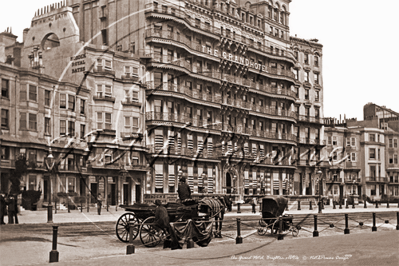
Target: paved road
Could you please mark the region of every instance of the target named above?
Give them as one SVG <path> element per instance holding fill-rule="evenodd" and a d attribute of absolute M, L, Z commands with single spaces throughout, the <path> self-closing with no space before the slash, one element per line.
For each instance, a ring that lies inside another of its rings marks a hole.
<path fill-rule="evenodd" d="M 126 252 L 126 244 L 119 241 L 115 234 L 115 222 L 111 221 L 106 222 L 84 223 L 69 223 L 59 224 L 58 245 L 58 250 L 60 254 L 60 261 L 66 261 L 85 260 L 107 256 L 123 256 Z M 43 264 L 48 263 L 48 259 L 52 241 L 52 224 L 35 224 L 7 225 L 1 227 L 0 242 L 0 254 L 15 254 L 15 251 L 23 251 L 20 256 L 5 256 L 4 265 L 16 265 Z M 258 223 L 260 215 L 253 215 L 249 213 L 244 214 L 239 217 L 243 220 L 241 233 L 245 245 L 250 244 L 264 244 L 276 242 L 276 237 L 271 235 L 261 236 L 257 234 Z M 343 235 L 344 221 L 344 214 L 321 214 L 319 218 L 318 230 L 321 237 Z M 224 221 L 223 239 L 213 239 L 209 247 L 213 248 L 224 247 L 229 250 L 235 246 L 236 230 L 236 216 L 228 216 Z M 350 213 L 351 221 L 349 225 L 351 234 L 371 233 L 371 213 Z M 284 242 L 294 240 L 312 238 L 313 226 L 313 214 L 306 215 L 295 215 L 294 222 L 301 223 L 302 228 L 300 232 L 299 237 L 295 238 L 288 234 L 284 238 Z M 396 220 L 396 212 L 385 212 L 377 214 L 377 223 L 378 229 L 377 234 L 389 232 L 395 232 Z M 162 251 L 162 244 L 155 248 L 149 248 L 143 247 L 138 237 L 134 242 L 137 254 L 156 254 Z M 359 226 L 359 221 L 363 221 L 364 226 Z M 334 223 L 334 227 L 329 226 Z M 385 224 L 386 219 L 389 223 Z"/>

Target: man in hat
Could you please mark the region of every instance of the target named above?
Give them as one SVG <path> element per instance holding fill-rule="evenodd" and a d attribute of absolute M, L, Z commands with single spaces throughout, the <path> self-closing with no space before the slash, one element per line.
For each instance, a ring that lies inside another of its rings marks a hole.
<path fill-rule="evenodd" d="M 180 180 L 178 187 L 178 192 L 179 198 L 182 202 L 187 199 L 191 199 L 191 192 L 190 188 L 186 182 L 186 178 L 185 177 L 181 177 Z"/>

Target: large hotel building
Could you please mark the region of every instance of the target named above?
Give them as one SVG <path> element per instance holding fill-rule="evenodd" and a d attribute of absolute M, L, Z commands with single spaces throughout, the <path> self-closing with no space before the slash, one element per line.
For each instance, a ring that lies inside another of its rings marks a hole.
<path fill-rule="evenodd" d="M 10 47 L 22 47 L 13 51 L 16 61 L 0 64 L 9 74 L 0 74 L 10 92 L 7 97 L 2 97 L 2 170 L 2 188 L 6 186 L 6 176 L 12 172 L 12 162 L 22 152 L 43 164 L 51 148 L 53 154 L 59 155 L 68 144 L 68 137 L 75 136 L 74 151 L 63 160 L 56 179 L 51 182 L 53 194 L 64 190 L 82 195 L 101 195 L 108 205 L 148 201 L 160 198 L 165 201 L 176 200 L 179 176 L 186 176 L 194 196 L 213 194 L 230 194 L 236 200 L 243 200 L 246 196 L 283 195 L 311 197 L 319 193 L 315 165 L 325 144 L 323 137 L 322 45 L 316 39 L 306 40 L 289 36 L 289 0 L 274 1 L 172 0 L 167 1 L 131 0 L 69 0 L 37 11 L 30 28 L 24 31 L 24 43 L 5 44 L 6 55 Z M 36 167 L 24 180 L 26 189 L 46 188 L 42 200 L 47 201 L 49 176 L 45 167 Z M 8 122 L 3 124 L 3 110 Z"/>

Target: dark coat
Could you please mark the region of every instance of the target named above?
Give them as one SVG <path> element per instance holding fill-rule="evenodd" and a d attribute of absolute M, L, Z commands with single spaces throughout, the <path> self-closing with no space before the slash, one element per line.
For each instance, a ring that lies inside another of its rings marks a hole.
<path fill-rule="evenodd" d="M 192 198 L 191 197 L 191 191 L 189 186 L 188 185 L 188 184 L 180 182 L 178 186 L 178 191 L 179 199 L 183 201 L 183 200 Z"/>
<path fill-rule="evenodd" d="M 168 233 L 170 224 L 169 223 L 169 218 L 167 210 L 164 206 L 158 206 L 155 211 L 155 223 L 158 227 L 167 231 Z"/>
<path fill-rule="evenodd" d="M 0 198 L 0 213 L 1 215 L 5 215 L 6 213 L 6 204 L 5 197 L 1 195 Z"/>

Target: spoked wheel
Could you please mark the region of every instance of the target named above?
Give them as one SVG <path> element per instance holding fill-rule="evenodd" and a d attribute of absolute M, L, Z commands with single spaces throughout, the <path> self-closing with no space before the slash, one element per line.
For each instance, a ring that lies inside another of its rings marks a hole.
<path fill-rule="evenodd" d="M 292 226 L 292 233 L 293 237 L 297 237 L 299 233 L 299 229 L 295 226 Z"/>
<path fill-rule="evenodd" d="M 262 227 L 258 227 L 258 230 L 257 228 L 258 235 L 261 235 L 262 236 L 266 234 L 267 232 L 267 226 L 268 226 L 266 222 L 262 219 L 260 219 L 259 221 L 259 225 Z"/>
<path fill-rule="evenodd" d="M 118 220 L 116 226 L 116 234 L 119 240 L 126 243 L 129 242 L 129 237 L 130 227 L 133 226 L 133 239 L 135 239 L 136 238 L 138 234 L 139 226 L 140 221 L 135 217 L 134 213 L 124 213 Z"/>
<path fill-rule="evenodd" d="M 278 233 L 279 227 L 278 221 L 277 221 L 273 223 L 270 228 L 271 228 L 271 233 L 272 235 L 276 235 Z"/>
<path fill-rule="evenodd" d="M 142 243 L 147 247 L 154 247 L 156 246 L 163 240 L 164 234 L 163 230 L 159 230 L 154 227 L 155 218 L 156 217 L 153 216 L 149 217 L 143 221 L 140 227 L 140 238 Z"/>

